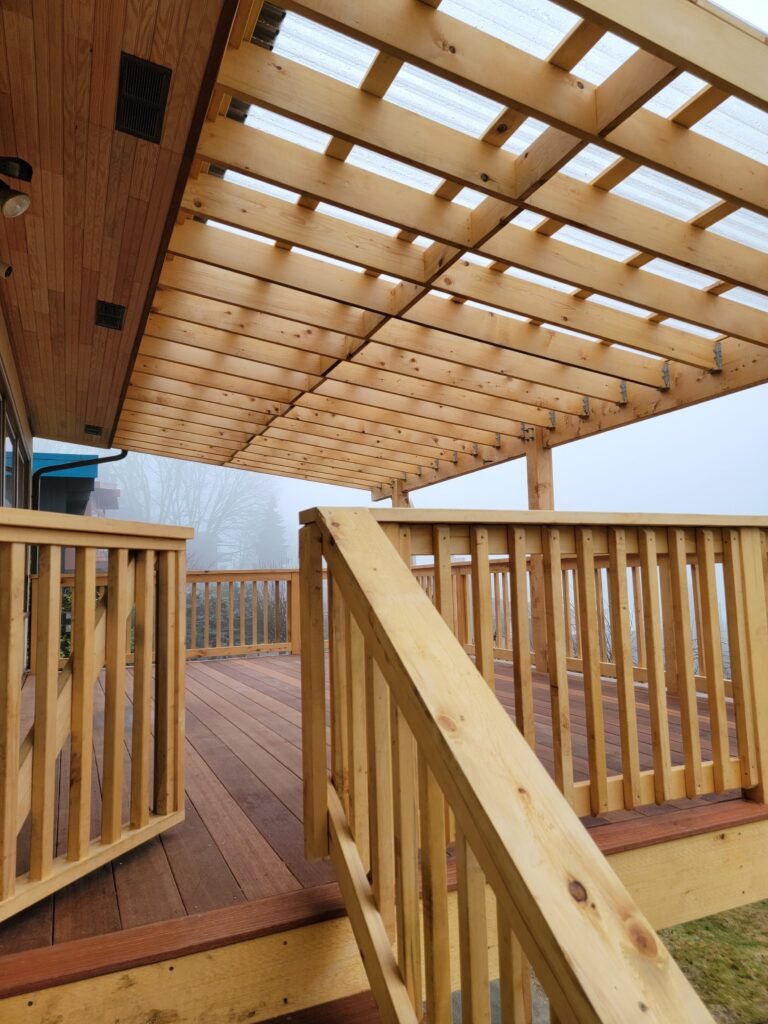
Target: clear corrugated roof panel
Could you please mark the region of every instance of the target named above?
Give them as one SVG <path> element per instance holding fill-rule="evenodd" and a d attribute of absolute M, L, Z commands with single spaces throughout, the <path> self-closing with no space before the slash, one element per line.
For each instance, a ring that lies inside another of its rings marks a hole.
<path fill-rule="evenodd" d="M 768 157 L 768 114 L 734 97 L 729 97 L 723 103 L 694 126 L 692 130 L 716 142 L 734 149 L 748 157 L 765 164 Z M 766 188 L 768 192 L 768 172 L 766 178 Z M 766 53 L 766 64 L 768 67 L 768 53 Z"/>
<path fill-rule="evenodd" d="M 454 197 L 453 202 L 471 209 L 477 208 L 487 197 L 485 194 L 469 188 L 465 187 Z"/>
<path fill-rule="evenodd" d="M 768 253 L 768 218 L 744 209 L 740 209 L 715 224 L 710 228 L 712 232 L 733 240 L 764 253 Z"/>
<path fill-rule="evenodd" d="M 587 251 L 619 261 L 624 261 L 636 254 L 636 250 L 566 224 L 555 233 L 557 239 Z"/>
<path fill-rule="evenodd" d="M 332 138 L 329 134 L 312 128 L 261 107 L 251 105 L 247 114 L 245 123 L 249 126 L 302 146 L 316 152 L 324 152 Z"/>
<path fill-rule="evenodd" d="M 594 303 L 603 306 L 641 318 L 646 318 L 652 314 L 649 310 L 596 293 L 588 297 L 585 301 Z"/>
<path fill-rule="evenodd" d="M 717 283 L 717 279 L 665 260 L 657 258 L 640 267 L 642 271 L 648 272 L 667 279 L 676 281 L 687 286 L 702 290 L 708 288 Z"/>
<path fill-rule="evenodd" d="M 670 216 L 686 221 L 692 219 L 713 205 L 717 200 L 710 194 L 645 167 L 641 167 L 616 187 L 613 192 L 618 195 Z"/>
<path fill-rule="evenodd" d="M 563 167 L 562 172 L 569 176 L 585 182 L 591 182 L 616 161 L 616 155 L 596 145 L 590 144 L 585 147 Z"/>
<path fill-rule="evenodd" d="M 411 65 L 403 65 L 387 92 L 386 97 L 388 101 L 436 122 L 476 138 L 482 135 L 486 129 L 505 110 L 502 105 Z"/>
<path fill-rule="evenodd" d="M 226 170 L 224 176 L 225 180 L 230 181 L 238 185 L 249 188 L 253 191 L 289 202 L 295 204 L 299 198 L 299 194 L 234 171 Z"/>
<path fill-rule="evenodd" d="M 317 212 L 331 216 L 390 237 L 397 235 L 399 229 L 394 226 L 336 206 L 320 202 L 317 207 Z"/>
<path fill-rule="evenodd" d="M 721 294 L 720 298 L 746 305 L 764 312 L 768 313 L 768 296 L 760 294 L 745 288 L 737 287 L 729 290 Z"/>
<path fill-rule="evenodd" d="M 547 131 L 549 126 L 545 123 L 532 118 L 527 118 L 523 123 L 503 145 L 501 148 L 516 155 L 521 154 L 528 148 L 543 134 Z"/>
<path fill-rule="evenodd" d="M 442 179 L 428 172 L 359 146 L 354 146 L 347 158 L 347 163 L 395 181 L 418 189 L 425 192 L 432 193 L 441 185 Z"/>
<path fill-rule="evenodd" d="M 645 108 L 657 114 L 666 118 L 675 113 L 703 88 L 706 83 L 687 72 L 680 75 L 645 104 Z"/>
<path fill-rule="evenodd" d="M 573 294 L 576 290 L 573 286 L 548 277 L 534 273 L 516 267 L 512 267 L 505 271 L 505 275 L 546 287 L 562 293 Z"/>
<path fill-rule="evenodd" d="M 275 45 L 274 52 L 296 62 L 333 77 L 355 87 L 360 85 L 377 53 L 375 49 L 298 15 L 289 12 L 282 23 Z"/>
<path fill-rule="evenodd" d="M 546 221 L 548 218 L 527 210 L 521 210 L 513 217 L 513 222 L 515 226 L 524 228 L 528 230 L 534 230 Z"/>
<path fill-rule="evenodd" d="M 298 254 L 347 270 L 364 273 L 364 267 L 344 261 L 297 246 L 293 246 L 293 251 Z"/>
<path fill-rule="evenodd" d="M 275 241 L 270 238 L 248 231 L 244 229 L 226 224 L 210 218 L 205 223 L 206 227 L 237 235 L 271 247 L 275 247 Z"/>
<path fill-rule="evenodd" d="M 675 318 L 669 317 L 664 320 L 665 325 L 700 337 L 704 339 L 713 340 L 722 337 L 722 332 L 718 332 L 712 331 L 703 327 L 679 320 Z"/>
<path fill-rule="evenodd" d="M 545 0 L 442 0 L 441 11 L 542 59 L 546 58 L 579 20 L 576 16 Z"/>
<path fill-rule="evenodd" d="M 598 42 L 573 69 L 573 74 L 594 84 L 600 84 L 606 79 L 637 51 L 637 47 L 610 33 L 606 33 Z"/>

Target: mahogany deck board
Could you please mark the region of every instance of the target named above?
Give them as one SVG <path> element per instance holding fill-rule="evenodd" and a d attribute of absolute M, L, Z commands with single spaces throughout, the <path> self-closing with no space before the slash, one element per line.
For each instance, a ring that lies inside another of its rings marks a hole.
<path fill-rule="evenodd" d="M 261 927 L 261 906 L 276 928 L 281 900 L 288 915 L 299 912 L 305 894 L 311 911 L 316 895 L 325 914 L 342 912 L 330 866 L 306 861 L 303 856 L 300 743 L 300 658 L 286 655 L 187 663 L 187 821 L 0 927 L 0 978 L 15 978 L 21 956 L 30 988 L 57 973 L 70 980 L 86 969 L 97 970 L 97 964 L 142 962 L 239 939 Z M 596 842 L 638 843 L 662 834 L 671 810 L 680 819 L 677 829 L 697 826 L 687 802 L 668 808 L 643 808 L 637 812 L 614 812 L 609 820 L 627 822 L 623 833 L 594 828 Z M 569 691 L 576 776 L 587 777 L 586 717 L 580 677 L 572 676 Z M 534 701 L 538 754 L 551 771 L 552 755 L 549 688 L 546 678 L 534 673 Z M 621 771 L 621 750 L 615 682 L 603 682 L 608 772 Z M 641 764 L 652 767 L 647 692 L 640 686 L 636 689 Z M 511 664 L 507 663 L 495 664 L 498 699 L 510 715 L 515 714 Z M 60 850 L 66 840 L 67 752 L 62 757 L 57 825 Z M 669 697 L 673 762 L 682 761 L 677 698 Z M 93 791 L 98 797 L 101 771 L 101 722 L 96 722 Z M 709 757 L 710 745 L 706 698 L 699 703 L 703 757 Z M 21 862 L 27 855 L 29 837 L 25 828 L 19 842 Z M 126 739 L 130 737 L 131 699 L 126 708 Z M 95 703 L 103 714 L 103 689 L 98 686 Z M 92 835 L 98 832 L 98 815 L 93 812 Z M 586 822 L 601 827 L 609 819 L 600 818 Z M 742 808 L 728 811 L 737 818 L 747 812 Z"/>

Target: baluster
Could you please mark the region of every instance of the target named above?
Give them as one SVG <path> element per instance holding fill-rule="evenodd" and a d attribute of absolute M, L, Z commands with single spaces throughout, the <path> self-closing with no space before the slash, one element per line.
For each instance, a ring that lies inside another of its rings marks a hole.
<path fill-rule="evenodd" d="M 230 649 L 235 646 L 234 639 L 234 580 L 229 580 L 227 586 L 227 617 L 228 621 L 227 638 L 227 645 Z"/>
<path fill-rule="evenodd" d="M 103 796 L 102 801 L 102 843 L 116 842 L 122 831 L 123 750 L 124 736 L 126 650 L 125 637 L 125 620 L 130 612 L 129 595 L 129 573 L 128 550 L 114 549 L 109 552 L 108 575 L 108 599 L 106 633 Z"/>
<path fill-rule="evenodd" d="M 369 768 L 368 780 L 371 872 L 374 897 L 390 940 L 394 940 L 396 927 L 395 891 L 394 827 L 390 693 L 386 681 L 371 654 L 366 650 L 365 662 L 366 684 L 366 708 L 367 744 Z"/>
<path fill-rule="evenodd" d="M 457 577 L 452 571 L 451 562 L 451 535 L 450 526 L 433 526 L 434 578 L 435 606 L 451 630 L 455 631 L 455 590 L 454 583 Z M 455 827 L 452 814 L 446 802 L 444 812 L 445 837 L 450 843 L 455 833 Z"/>
<path fill-rule="evenodd" d="M 599 660 L 600 664 L 608 662 L 605 614 L 603 586 L 602 569 L 595 565 L 594 572 L 594 581 L 596 601 L 596 618 Z"/>
<path fill-rule="evenodd" d="M 530 629 L 528 607 L 526 532 L 524 527 L 511 526 L 508 530 L 508 543 L 510 554 L 510 603 L 512 623 L 511 642 L 513 657 L 513 674 L 515 698 L 515 721 L 531 747 L 535 749 L 535 727 L 531 665 Z"/>
<path fill-rule="evenodd" d="M 503 632 L 504 622 L 501 581 L 502 577 L 501 571 L 497 567 L 492 574 L 493 587 L 494 633 L 494 646 L 501 649 L 507 647 L 506 639 Z"/>
<path fill-rule="evenodd" d="M 178 627 L 178 610 L 174 590 L 174 583 L 177 577 L 176 551 L 160 551 L 157 557 L 157 586 L 156 613 L 157 617 L 155 687 L 154 799 L 154 807 L 157 814 L 169 814 L 173 810 L 176 797 L 174 746 L 174 732 L 176 692 L 175 638 Z M 217 605 L 220 599 L 220 586 L 217 582 Z M 217 628 L 221 619 L 217 615 Z"/>
<path fill-rule="evenodd" d="M 733 699 L 738 748 L 741 765 L 741 784 L 746 789 L 752 788 L 757 782 L 757 763 L 754 742 L 754 723 L 752 690 L 753 682 L 746 657 L 747 641 L 741 552 L 739 530 L 723 528 L 723 570 Z"/>
<path fill-rule="evenodd" d="M 470 530 L 470 547 L 472 562 L 472 603 L 474 630 L 475 662 L 478 669 L 490 686 L 494 688 L 494 650 L 491 599 L 491 584 L 488 539 L 488 529 L 473 526 Z"/>
<path fill-rule="evenodd" d="M 263 641 L 265 645 L 269 645 L 269 620 L 270 598 L 270 580 L 264 579 L 263 584 L 262 621 L 263 635 Z"/>
<path fill-rule="evenodd" d="M 624 529 L 619 527 L 608 530 L 609 560 L 608 580 L 613 654 L 616 667 L 616 678 L 622 757 L 623 791 L 624 803 L 627 808 L 633 808 L 642 802 L 634 678 L 627 572 L 626 537 Z"/>
<path fill-rule="evenodd" d="M 757 786 L 749 796 L 759 802 L 765 802 L 768 789 L 768 687 L 765 683 L 765 670 L 768 663 L 768 604 L 766 595 L 765 571 L 760 529 L 743 527 L 740 531 L 747 641 L 746 656 L 748 663 L 748 673 L 752 681 L 755 748 L 757 767 Z"/>
<path fill-rule="evenodd" d="M 693 620 L 695 628 L 695 650 L 697 674 L 705 677 L 707 673 L 704 648 L 702 640 L 703 630 L 702 604 L 700 570 L 698 563 L 694 562 L 690 565 L 693 603 Z"/>
<path fill-rule="evenodd" d="M 664 657 L 666 676 L 666 686 L 669 693 L 677 696 L 678 690 L 678 679 L 677 652 L 675 640 L 674 615 L 669 559 L 668 557 L 659 557 L 659 571 L 661 599 L 661 617 Z"/>
<path fill-rule="evenodd" d="M 189 649 L 197 649 L 198 624 L 197 603 L 197 582 L 191 582 L 190 607 L 189 638 Z"/>
<path fill-rule="evenodd" d="M 258 581 L 255 579 L 251 581 L 251 593 L 252 605 L 251 609 L 252 627 L 252 646 L 258 647 L 258 610 L 259 588 Z"/>
<path fill-rule="evenodd" d="M 41 545 L 39 549 L 38 588 L 38 630 L 36 640 L 36 668 L 32 776 L 30 869 L 30 879 L 39 880 L 48 876 L 52 870 L 55 803 L 55 764 L 58 753 L 56 739 L 56 723 L 60 634 L 60 577 L 61 547 L 52 545 Z"/>
<path fill-rule="evenodd" d="M 210 625 L 209 621 L 210 605 L 209 581 L 205 581 L 204 585 L 203 600 L 203 648 L 208 650 L 209 644 L 209 629 Z"/>
<path fill-rule="evenodd" d="M 530 968 L 521 947 L 501 907 L 497 902 L 497 926 L 499 965 L 500 1024 L 532 1024 L 532 1000 Z"/>
<path fill-rule="evenodd" d="M 238 640 L 241 647 L 246 647 L 245 623 L 246 619 L 245 604 L 245 580 L 241 577 L 238 582 L 239 600 L 239 625 Z"/>
<path fill-rule="evenodd" d="M 655 531 L 651 528 L 639 528 L 638 535 L 640 562 L 642 573 L 642 589 L 648 680 L 648 696 L 650 712 L 654 770 L 654 790 L 656 802 L 660 804 L 671 797 L 671 759 L 661 626 L 660 609 L 658 560 Z"/>
<path fill-rule="evenodd" d="M 222 582 L 217 580 L 215 583 L 216 591 L 216 606 L 215 639 L 216 646 L 217 648 L 221 646 L 222 607 Z"/>
<path fill-rule="evenodd" d="M 345 604 L 340 589 L 329 574 L 329 595 L 330 599 L 329 616 L 331 684 L 331 754 L 332 780 L 346 813 L 349 818 L 349 747 L 347 702 L 348 696 L 346 649 L 347 639 L 346 624 L 347 620 Z"/>
<path fill-rule="evenodd" d="M 284 641 L 290 645 L 290 653 L 300 655 L 302 647 L 301 610 L 299 595 L 300 591 L 298 574 L 294 572 L 287 584 L 288 593 L 287 597 L 288 605 L 287 633 Z"/>
<path fill-rule="evenodd" d="M 93 737 L 93 717 L 94 689 L 97 673 L 95 661 L 94 640 L 95 628 L 96 552 L 95 548 L 78 548 L 76 552 L 75 579 L 72 596 L 74 611 L 72 658 L 71 747 L 70 754 L 69 803 L 67 858 L 74 861 L 80 860 L 87 852 L 90 840 Z"/>
<path fill-rule="evenodd" d="M 668 558 L 677 672 L 681 725 L 685 764 L 686 795 L 692 798 L 702 792 L 703 786 L 700 736 L 696 684 L 693 661 L 693 649 L 689 595 L 685 530 L 671 527 L 667 532 L 669 554 Z"/>
<path fill-rule="evenodd" d="M 542 527 L 540 532 L 542 537 L 547 634 L 547 655 L 549 670 L 554 767 L 555 781 L 568 801 L 573 804 L 574 792 L 572 742 L 565 642 L 563 631 L 563 596 L 561 582 L 561 555 L 559 529 Z"/>
<path fill-rule="evenodd" d="M 645 668 L 647 663 L 644 627 L 644 609 L 642 595 L 642 588 L 641 571 L 639 566 L 633 566 L 631 571 L 632 581 L 633 602 L 635 618 L 635 628 L 637 663 L 638 668 Z"/>
<path fill-rule="evenodd" d="M 573 645 L 570 596 L 570 570 L 564 567 L 562 573 L 562 583 L 564 599 L 563 601 L 564 617 L 564 625 L 566 645 L 566 657 L 573 657 Z"/>
<path fill-rule="evenodd" d="M 135 588 L 136 610 L 132 737 L 131 750 L 131 779 L 130 822 L 132 829 L 147 826 L 149 819 L 150 794 L 151 704 L 155 590 L 155 551 L 142 551 L 136 554 L 135 573 Z"/>
<path fill-rule="evenodd" d="M 450 944 L 448 918 L 448 888 L 446 855 L 445 804 L 443 795 L 427 763 L 419 756 L 419 795 L 421 834 L 421 866 L 422 876 L 426 997 L 430 1021 L 451 1020 Z"/>
<path fill-rule="evenodd" d="M 456 835 L 456 858 L 458 901 L 460 972 L 463 1024 L 490 1024 L 488 945 L 485 876 L 462 831 L 457 826 Z"/>
<path fill-rule="evenodd" d="M 573 588 L 573 611 L 575 623 L 575 632 L 574 655 L 577 660 L 581 660 L 582 656 L 582 626 L 580 608 L 579 587 L 577 574 L 574 569 L 571 573 Z"/>
<path fill-rule="evenodd" d="M 366 710 L 365 697 L 365 668 L 363 636 L 347 605 L 345 626 L 346 642 L 346 675 L 348 690 L 347 713 L 348 717 L 350 802 L 349 822 L 363 866 L 368 870 L 370 857 L 367 794 L 368 782 Z"/>
<path fill-rule="evenodd" d="M 697 556 L 697 579 L 699 590 L 700 626 L 697 625 L 699 642 L 700 664 L 705 666 L 707 684 L 715 792 L 722 792 L 730 786 L 730 762 L 728 729 L 717 588 L 715 570 L 714 537 L 712 529 L 699 529 L 696 534 Z"/>
<path fill-rule="evenodd" d="M 17 812 L 20 734 L 20 704 L 24 651 L 24 592 L 25 544 L 1 542 L 0 547 L 0 672 L 0 901 L 8 898 L 15 891 L 17 832 Z"/>
<path fill-rule="evenodd" d="M 596 586 L 598 575 L 594 563 L 594 546 L 592 530 L 588 528 L 576 528 L 577 573 L 582 627 L 582 668 L 584 689 L 589 771 L 590 806 L 592 815 L 598 815 L 608 809 L 607 776 L 604 721 L 600 667 L 600 626 L 598 620 L 598 604 Z"/>

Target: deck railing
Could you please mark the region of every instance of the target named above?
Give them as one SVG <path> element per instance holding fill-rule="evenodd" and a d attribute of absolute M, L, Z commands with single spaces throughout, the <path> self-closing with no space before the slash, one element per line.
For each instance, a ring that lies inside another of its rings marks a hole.
<path fill-rule="evenodd" d="M 544 548 L 549 610 L 560 611 L 552 596 L 562 581 L 559 557 L 568 531 L 534 522 L 428 522 L 417 514 L 376 517 L 366 510 L 318 510 L 304 514 L 300 541 L 303 638 L 302 693 L 306 853 L 311 857 L 330 855 L 383 1020 L 404 1022 L 453 1020 L 453 993 L 460 989 L 463 1020 L 489 1020 L 490 979 L 498 978 L 502 1021 L 530 1020 L 530 966 L 541 982 L 558 1022 L 704 1022 L 712 1019 L 530 748 L 533 715 L 524 697 L 520 732 L 501 710 L 493 693 L 493 647 L 489 553 L 511 553 L 515 587 L 513 646 L 522 663 L 518 682 L 524 695 L 530 663 L 525 572 L 526 555 Z M 471 553 L 476 668 L 454 635 L 451 556 Z M 409 570 L 412 555 L 433 555 L 436 566 L 433 607 Z M 595 531 L 577 533 L 581 579 L 588 581 Z M 560 637 L 549 668 L 564 681 L 565 644 Z M 324 601 L 329 602 L 330 650 L 328 678 L 323 650 Z M 744 573 L 755 584 L 753 537 L 745 544 Z M 330 695 L 331 771 L 326 768 L 326 696 Z M 611 542 L 614 570 L 621 578 L 621 533 Z M 562 745 L 569 721 L 555 684 Z M 584 663 L 594 669 L 597 651 L 590 639 Z M 562 634 L 562 615 L 554 615 L 550 630 Z M 452 952 L 458 952 L 459 977 L 452 973 Z M 323 560 L 330 582 L 324 599 Z M 448 889 L 451 875 L 456 878 L 457 898 Z M 620 592 L 618 622 L 625 619 Z"/>
<path fill-rule="evenodd" d="M 185 546 L 190 530 L 9 509 L 0 512 L 0 921 L 184 819 L 183 751 L 184 703 L 183 591 Z M 75 571 L 70 584 L 72 625 L 71 648 L 61 660 L 62 555 L 74 553 Z M 28 640 L 25 627 L 28 605 L 26 574 L 33 556 L 38 570 L 36 608 Z M 29 820 L 29 858 L 17 862 L 17 835 Z M 96 550 L 108 551 L 108 572 L 99 585 L 96 572 Z M 25 672 L 28 642 L 34 654 L 35 676 Z M 59 777 L 68 795 L 64 801 L 58 801 Z"/>

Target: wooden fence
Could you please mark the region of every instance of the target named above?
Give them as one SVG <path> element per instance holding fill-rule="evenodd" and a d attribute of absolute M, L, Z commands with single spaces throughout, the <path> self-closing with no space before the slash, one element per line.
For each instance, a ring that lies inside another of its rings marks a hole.
<path fill-rule="evenodd" d="M 408 513 L 373 514 L 366 510 L 319 509 L 302 515 L 301 543 L 303 752 L 305 847 L 310 858 L 330 855 L 383 1021 L 453 1020 L 453 995 L 459 988 L 463 1020 L 489 1021 L 490 981 L 498 977 L 501 1021 L 530 1020 L 532 969 L 549 997 L 553 1020 L 568 1022 L 711 1022 L 712 1018 L 575 816 L 570 742 L 561 554 L 575 558 L 580 585 L 584 682 L 590 696 L 591 776 L 584 790 L 587 806 L 610 804 L 616 795 L 599 763 L 601 738 L 594 554 L 607 548 L 613 583 L 619 682 L 626 697 L 632 690 L 625 555 L 638 543 L 645 587 L 649 677 L 662 723 L 658 600 L 653 594 L 659 544 L 669 551 L 681 652 L 686 651 L 683 572 L 690 528 L 676 525 L 569 524 L 560 517 L 456 515 Z M 529 601 L 526 589 L 530 555 L 541 555 L 548 629 L 548 664 L 557 737 L 557 781 L 551 779 L 533 751 Z M 509 558 L 512 576 L 511 634 L 520 730 L 501 709 L 494 695 L 491 554 Z M 739 590 L 737 618 L 755 655 L 766 654 L 764 581 L 759 528 L 739 528 L 739 553 L 731 559 Z M 649 792 L 659 800 L 714 783 L 699 761 L 689 735 L 682 787 L 673 781 L 660 744 Z M 453 557 L 472 559 L 471 587 L 475 666 L 456 637 Z M 734 767 L 724 754 L 720 765 L 732 778 L 749 767 L 751 784 L 765 778 L 757 753 L 767 727 L 764 698 L 750 710 L 748 750 Z M 410 571 L 413 556 L 432 555 L 436 567 L 429 601 Z M 681 656 L 688 709 L 695 700 L 689 659 Z M 720 533 L 713 548 L 704 536 L 704 574 L 709 581 Z M 326 767 L 326 695 L 330 694 L 331 772 Z M 647 782 L 636 774 L 628 791 L 631 799 L 646 797 Z M 323 649 L 325 604 L 331 633 L 328 670 Z M 733 685 L 740 693 L 751 668 L 745 662 Z M 328 567 L 329 583 L 324 597 L 322 563 Z"/>
<path fill-rule="evenodd" d="M 0 513 L 0 861 L 0 921 L 184 819 L 183 741 L 184 689 L 183 594 L 187 530 L 4 508 Z M 73 549 L 76 569 L 69 584 L 72 621 L 69 653 L 61 658 L 62 587 L 61 576 L 62 553 Z M 37 565 L 36 608 L 27 640 L 27 571 L 33 552 Z M 108 551 L 108 572 L 99 586 L 96 571 L 96 549 Z M 29 818 L 31 824 L 28 844 L 22 844 L 24 864 L 17 862 L 17 836 Z M 68 772 L 67 796 L 60 800 L 57 771 Z M 28 643 L 35 666 L 34 682 L 24 674 Z M 96 746 L 100 762 L 91 760 Z M 96 745 L 95 732 L 104 730 Z"/>

